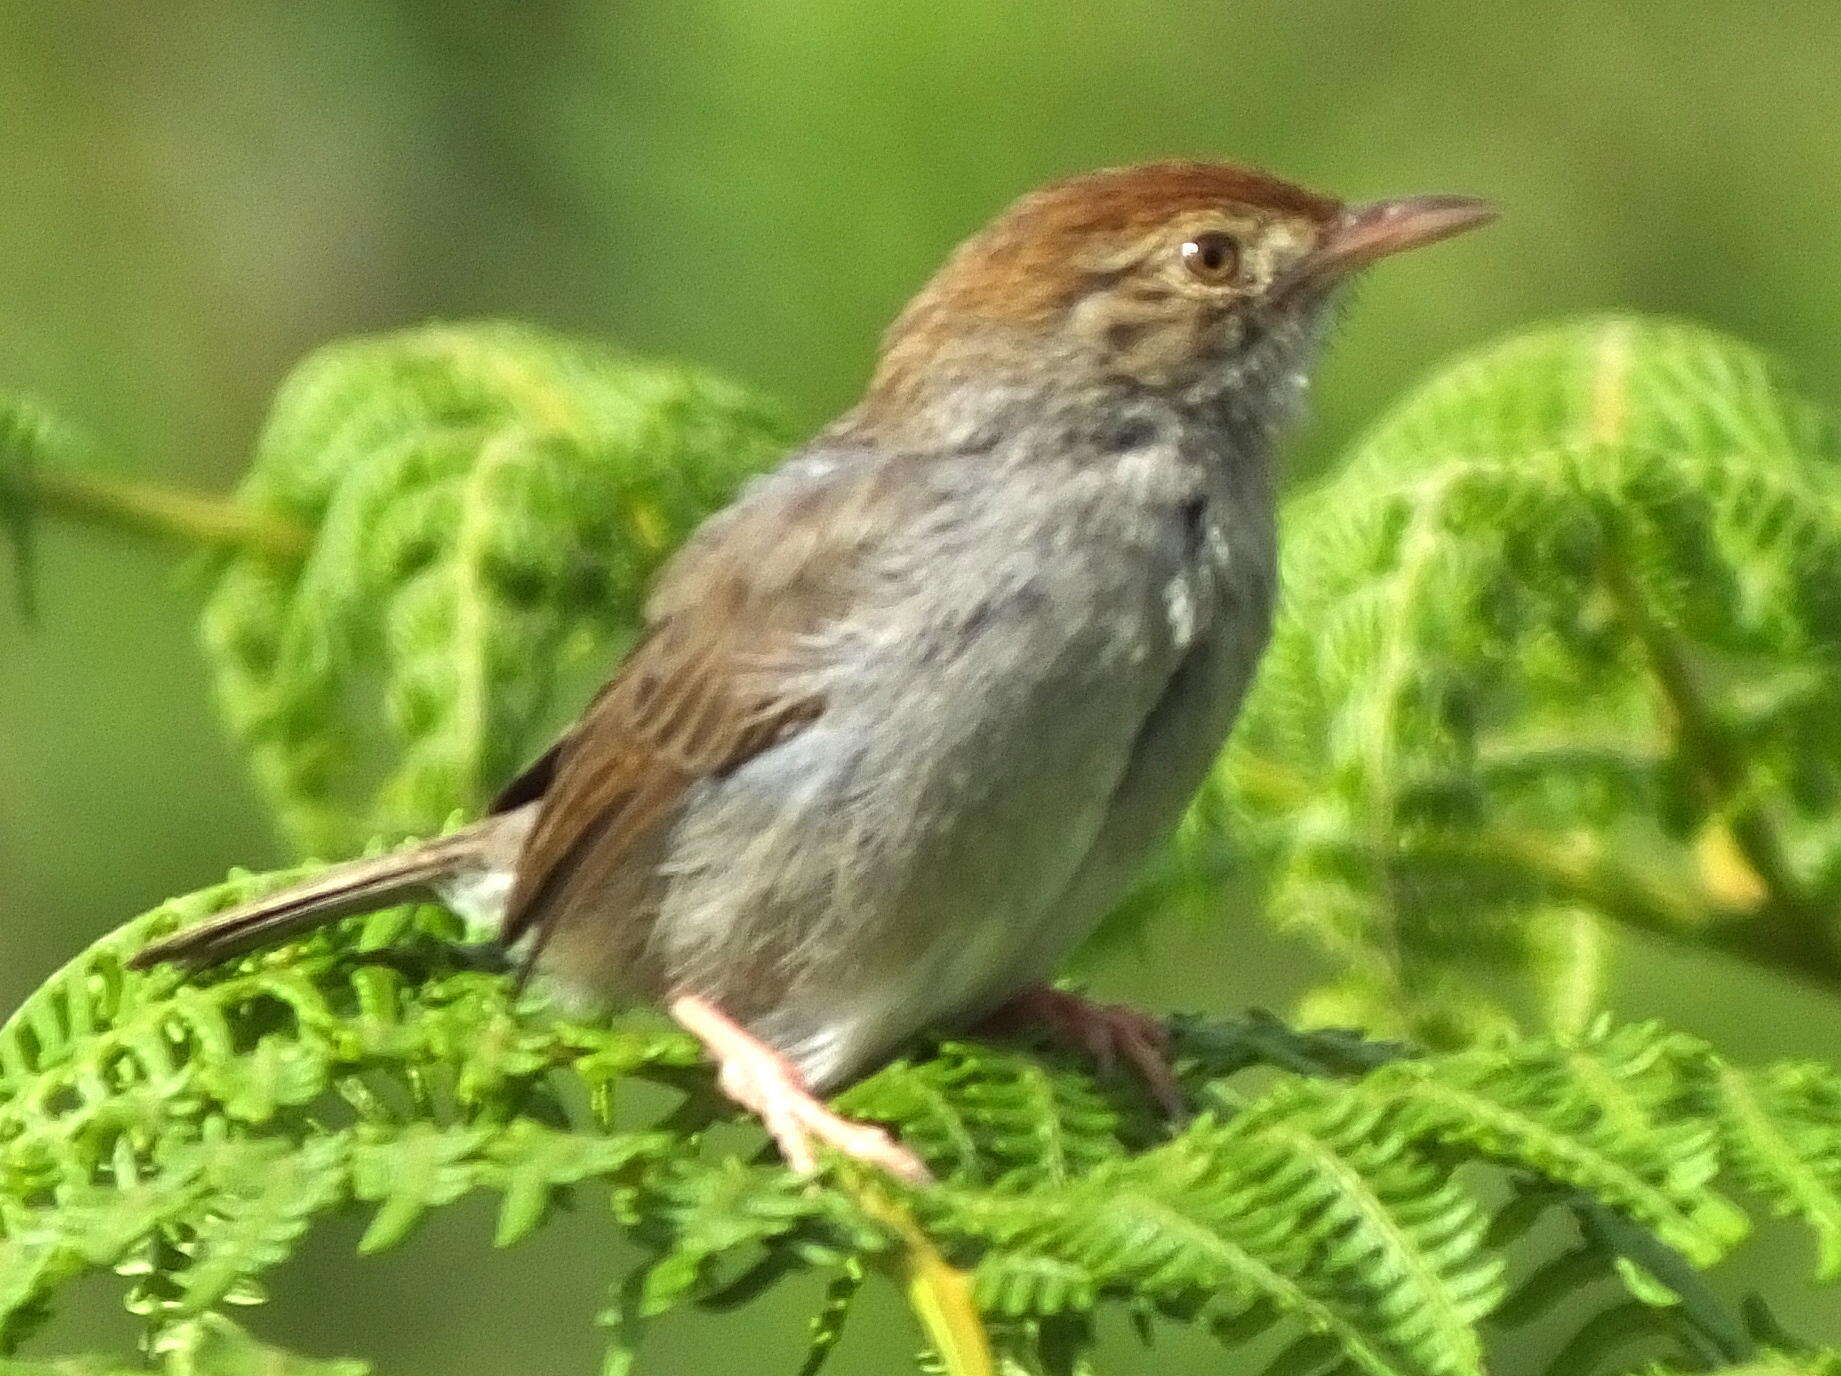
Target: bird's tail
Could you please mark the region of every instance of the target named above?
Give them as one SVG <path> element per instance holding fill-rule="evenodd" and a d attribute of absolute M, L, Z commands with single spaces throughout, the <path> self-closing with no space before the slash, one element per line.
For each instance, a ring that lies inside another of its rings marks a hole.
<path fill-rule="evenodd" d="M 438 898 L 440 883 L 478 865 L 486 823 L 373 858 L 356 860 L 335 866 L 304 881 L 228 911 L 199 926 L 175 934 L 138 952 L 129 963 L 136 969 L 172 960 L 200 966 L 215 963 L 352 915 L 378 910 L 402 902 Z"/>

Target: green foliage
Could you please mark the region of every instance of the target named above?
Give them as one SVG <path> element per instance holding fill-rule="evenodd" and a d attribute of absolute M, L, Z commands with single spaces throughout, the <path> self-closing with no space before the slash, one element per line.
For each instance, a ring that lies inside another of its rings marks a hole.
<path fill-rule="evenodd" d="M 561 1200 L 591 1191 L 645 1258 L 633 1276 L 609 1278 L 616 1338 L 684 1304 L 728 1307 L 797 1272 L 838 1277 L 815 1332 L 827 1348 L 866 1268 L 895 1273 L 924 1245 L 964 1272 L 997 1349 L 1025 1370 L 1062 1370 L 1108 1313 L 1203 1326 L 1276 1373 L 1462 1376 L 1531 1317 L 1567 1313 L 1569 1373 L 1625 1369 L 1632 1355 L 1704 1365 L 1753 1356 L 1753 1339 L 1696 1278 L 1744 1239 L 1753 1221 L 1729 1190 L 1739 1185 L 1818 1235 L 1821 1273 L 1832 1280 L 1841 1191 L 1841 1074 L 1814 1066 L 1735 1068 L 1692 1039 L 1637 1026 L 1424 1057 L 1342 1033 L 1297 1033 L 1271 1021 L 1177 1023 L 1174 1045 L 1198 1117 L 1172 1130 L 1130 1085 L 1027 1050 L 957 1042 L 889 1068 L 842 1096 L 844 1109 L 890 1123 L 931 1163 L 941 1185 L 913 1191 L 842 1168 L 807 1186 L 768 1159 L 737 1158 L 691 1039 L 650 1023 L 580 1026 L 513 1002 L 508 979 L 457 962 L 451 917 L 432 908 L 384 913 L 200 976 L 127 970 L 126 957 L 145 943 L 292 876 L 244 878 L 165 906 L 104 939 L 44 985 L 0 1031 L 0 1335 L 10 1347 L 30 1333 L 71 1278 L 110 1266 L 136 1278 L 128 1302 L 148 1319 L 154 1348 L 232 1299 L 246 1301 L 318 1218 L 354 1208 L 367 1217 L 361 1252 L 396 1246 L 431 1212 L 483 1191 L 499 1199 L 498 1245 L 523 1241 Z"/>
<path fill-rule="evenodd" d="M 438 829 L 457 807 L 476 808 L 538 749 L 558 683 L 585 693 L 637 628 L 643 591 L 653 569 L 694 525 L 782 452 L 787 434 L 779 412 L 737 387 L 689 369 L 641 361 L 613 349 L 510 324 L 436 326 L 331 346 L 306 361 L 283 385 L 238 498 L 247 509 L 292 523 L 307 534 L 304 558 L 252 546 L 230 557 L 206 613 L 205 635 L 227 718 L 289 833 L 306 848 L 348 854 L 371 835 L 399 836 Z"/>
<path fill-rule="evenodd" d="M 245 878 L 168 905 L 103 940 L 39 990 L 0 1031 L 0 1351 L 28 1337 L 73 1278 L 115 1268 L 164 1372 L 315 1369 L 258 1346 L 215 1313 L 249 1301 L 319 1219 L 359 1211 L 365 1254 L 396 1246 L 431 1213 L 483 1192 L 497 1197 L 499 1246 L 529 1238 L 563 1201 L 594 1198 L 644 1260 L 609 1282 L 610 1371 L 626 1370 L 644 1324 L 683 1306 L 732 1307 L 799 1273 L 827 1278 L 806 1372 L 819 1369 L 870 1275 L 902 1286 L 944 1371 L 1075 1373 L 1110 1319 L 1198 1327 L 1275 1376 L 1469 1376 L 1538 1333 L 1566 1376 L 1638 1365 L 1827 1372 L 1757 1309 L 1733 1313 L 1709 1273 L 1768 1215 L 1812 1235 L 1818 1281 L 1841 1280 L 1841 1074 L 1818 1064 L 1736 1067 L 1692 1039 L 1594 1017 L 1600 922 L 1612 917 L 1840 985 L 1836 742 L 1823 710 L 1835 687 L 1841 510 L 1826 486 L 1841 440 L 1750 351 L 1688 327 L 1611 320 L 1556 328 L 1461 364 L 1377 428 L 1344 475 L 1291 511 L 1285 616 L 1237 747 L 1122 920 L 1218 902 L 1228 834 L 1247 838 L 1280 919 L 1318 936 L 1345 970 L 1312 1007 L 1458 1050 L 1437 1054 L 1259 1019 L 1179 1023 L 1174 1044 L 1198 1117 L 1172 1129 L 1132 1089 L 1053 1056 L 954 1041 L 851 1089 L 841 1106 L 893 1125 L 942 1179 L 915 1192 L 837 1164 L 812 1185 L 763 1156 L 742 1160 L 690 1039 L 650 1025 L 559 1022 L 456 957 L 454 919 L 434 909 L 386 913 L 199 977 L 125 969 L 141 944 L 289 877 Z M 286 385 L 239 501 L 219 504 L 45 475 L 70 447 L 36 411 L 0 410 L 0 516 L 46 506 L 224 549 L 205 629 L 228 715 L 287 828 L 305 843 L 347 851 L 365 834 L 429 830 L 487 795 L 536 745 L 551 699 L 580 695 L 634 630 L 642 586 L 659 557 L 783 442 L 772 411 L 727 385 L 512 326 L 436 327 L 326 350 Z M 1521 1042 L 1489 1034 L 1532 1020 L 1557 1031 Z"/>
<path fill-rule="evenodd" d="M 1553 326 L 1461 362 L 1413 394 L 1360 445 L 1346 467 L 1287 512 L 1283 613 L 1255 696 L 1220 772 L 1220 796 L 1267 877 L 1269 908 L 1280 921 L 1315 935 L 1347 968 L 1309 1011 L 1451 1043 L 1522 1020 L 1578 1028 L 1594 1009 L 1603 918 L 1719 948 L 1841 987 L 1841 740 L 1833 711 L 1841 670 L 1841 434 L 1831 418 L 1788 390 L 1757 351 L 1691 325 L 1613 318 Z"/>

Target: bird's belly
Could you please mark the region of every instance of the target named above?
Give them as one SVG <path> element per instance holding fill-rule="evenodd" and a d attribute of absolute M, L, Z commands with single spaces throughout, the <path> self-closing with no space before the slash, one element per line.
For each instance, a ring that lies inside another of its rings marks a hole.
<path fill-rule="evenodd" d="M 1266 584 L 1260 583 L 1226 616 L 1209 624 L 1145 708 L 1107 722 L 1110 745 L 1070 770 L 1071 756 L 1017 774 L 1017 787 L 1001 809 L 970 815 L 958 852 L 977 861 L 942 871 L 948 882 L 929 894 L 915 928 L 931 937 L 924 951 L 905 947 L 906 963 L 867 983 L 858 1023 L 822 1000 L 818 1011 L 832 1038 L 855 1031 L 873 1056 L 881 1029 L 895 1042 L 926 1024 L 970 1020 L 995 1009 L 1025 986 L 1050 977 L 1069 952 L 1090 934 L 1174 828 L 1206 777 L 1234 721 L 1267 632 Z M 1067 712 L 1041 724 L 1041 740 L 1064 741 L 1072 734 Z"/>
<path fill-rule="evenodd" d="M 1230 732 L 1265 640 L 1268 619 L 1263 605 L 1251 605 L 1240 616 L 1223 620 L 1217 634 L 1200 643 L 1175 676 L 1138 738 L 1089 851 L 1049 911 L 1040 950 L 1063 953 L 1084 939 L 1125 893 L 1157 849 L 1174 830 L 1208 776 Z M 1029 972 L 1029 979 L 1046 978 L 1054 971 L 1052 961 Z"/>
<path fill-rule="evenodd" d="M 1005 471 L 1006 490 L 967 501 L 953 488 L 875 584 L 882 592 L 801 652 L 824 667 L 809 689 L 825 708 L 811 723 L 729 771 L 693 782 L 654 850 L 621 869 L 632 882 L 606 899 L 623 944 L 586 942 L 605 984 L 653 998 L 688 992 L 706 997 L 791 1058 L 820 1089 L 867 1069 L 925 1026 L 963 1021 L 1045 974 L 1087 930 L 1126 874 L 1172 820 L 1214 752 L 1227 716 L 1216 699 L 1236 697 L 1253 642 L 1219 624 L 1247 610 L 1261 635 L 1269 586 L 1270 534 L 1230 489 L 1208 488 L 1180 451 L 1155 449 L 1072 470 L 1020 464 Z M 571 950 L 566 930 L 552 949 Z"/>
<path fill-rule="evenodd" d="M 1159 637 L 1122 649 L 1113 639 L 1064 656 L 1065 669 L 1019 696 L 995 687 L 943 701 L 915 701 L 924 685 L 833 715 L 701 793 L 676 834 L 655 941 L 671 984 L 711 996 L 788 1055 L 821 1087 L 868 1068 L 921 1028 L 973 1018 L 1050 971 L 1087 932 L 1180 812 L 1218 748 L 1263 631 L 1263 610 L 1242 629 L 1222 630 L 1211 615 L 1172 638 L 1168 583 L 1159 581 L 1144 597 Z"/>
<path fill-rule="evenodd" d="M 820 1086 L 847 1079 L 925 1026 L 961 1017 L 1019 972 L 1061 955 L 1040 950 L 1046 908 L 1077 874 L 1091 851 L 1139 729 L 1169 669 L 1146 663 L 1140 682 L 1112 680 L 1104 692 L 1074 676 L 1061 687 L 926 740 L 871 714 L 820 724 L 705 792 L 679 829 L 655 936 L 673 985 L 708 994 L 787 1054 Z"/>
<path fill-rule="evenodd" d="M 1046 745 L 1059 735 L 1064 749 L 1002 762 L 996 788 L 977 789 L 974 800 L 900 819 L 895 787 L 858 797 L 853 818 L 815 806 L 802 826 L 797 815 L 782 815 L 785 840 L 764 829 L 723 877 L 704 870 L 668 896 L 658 927 L 679 980 L 708 993 L 791 1057 L 819 1084 L 841 1080 L 927 1024 L 950 1018 L 980 997 L 995 973 L 1023 962 L 1044 904 L 1078 868 L 1102 822 L 1119 752 L 1101 745 L 1102 730 L 1067 732 L 1072 707 L 1058 721 L 1035 724 Z M 941 764 L 941 772 L 990 780 L 991 760 L 969 757 Z"/>

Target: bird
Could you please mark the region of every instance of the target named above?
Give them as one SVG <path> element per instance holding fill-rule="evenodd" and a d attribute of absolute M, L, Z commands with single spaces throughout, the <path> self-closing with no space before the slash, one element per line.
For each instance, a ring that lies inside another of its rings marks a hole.
<path fill-rule="evenodd" d="M 1074 175 L 1024 195 L 958 246 L 889 327 L 862 399 L 698 527 L 655 578 L 641 635 L 576 722 L 472 824 L 378 857 L 349 861 L 145 948 L 133 963 L 207 966 L 342 918 L 409 901 L 438 900 L 484 924 L 564 998 L 590 1007 L 659 1006 L 705 1046 L 726 1096 L 758 1117 L 790 1167 L 810 1173 L 830 1149 L 917 1182 L 925 1164 L 881 1126 L 841 1116 L 822 1097 L 878 1067 L 926 1030 L 1043 1024 L 1104 1060 L 1126 1060 L 1173 1112 L 1182 1102 L 1159 1021 L 1052 985 L 1061 959 L 1091 931 L 1178 822 L 1227 737 L 1267 640 L 1276 597 L 1276 445 L 1297 411 L 1349 281 L 1375 260 L 1485 224 L 1495 208 L 1471 196 L 1410 196 L 1354 206 L 1239 164 L 1175 159 Z"/>

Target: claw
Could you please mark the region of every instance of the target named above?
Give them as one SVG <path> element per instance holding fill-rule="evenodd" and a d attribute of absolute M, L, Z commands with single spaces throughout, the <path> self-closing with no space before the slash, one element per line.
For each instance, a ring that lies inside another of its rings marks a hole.
<path fill-rule="evenodd" d="M 669 1004 L 669 1014 L 700 1041 L 719 1065 L 718 1086 L 728 1098 L 757 1115 L 792 1170 L 805 1175 L 817 1170 L 819 1143 L 916 1185 L 932 1181 L 922 1161 L 880 1127 L 846 1118 L 833 1112 L 810 1092 L 797 1068 L 780 1053 L 750 1033 L 710 1001 L 685 994 Z"/>
<path fill-rule="evenodd" d="M 1178 1120 L 1188 1115 L 1184 1093 L 1168 1059 L 1169 1032 L 1163 1021 L 1124 1005 L 1099 1003 L 1065 990 L 1042 985 L 1028 988 L 987 1018 L 982 1026 L 999 1032 L 1039 1026 L 1088 1055 L 1102 1074 L 1108 1074 L 1122 1061 L 1129 1066 L 1167 1115 Z"/>

